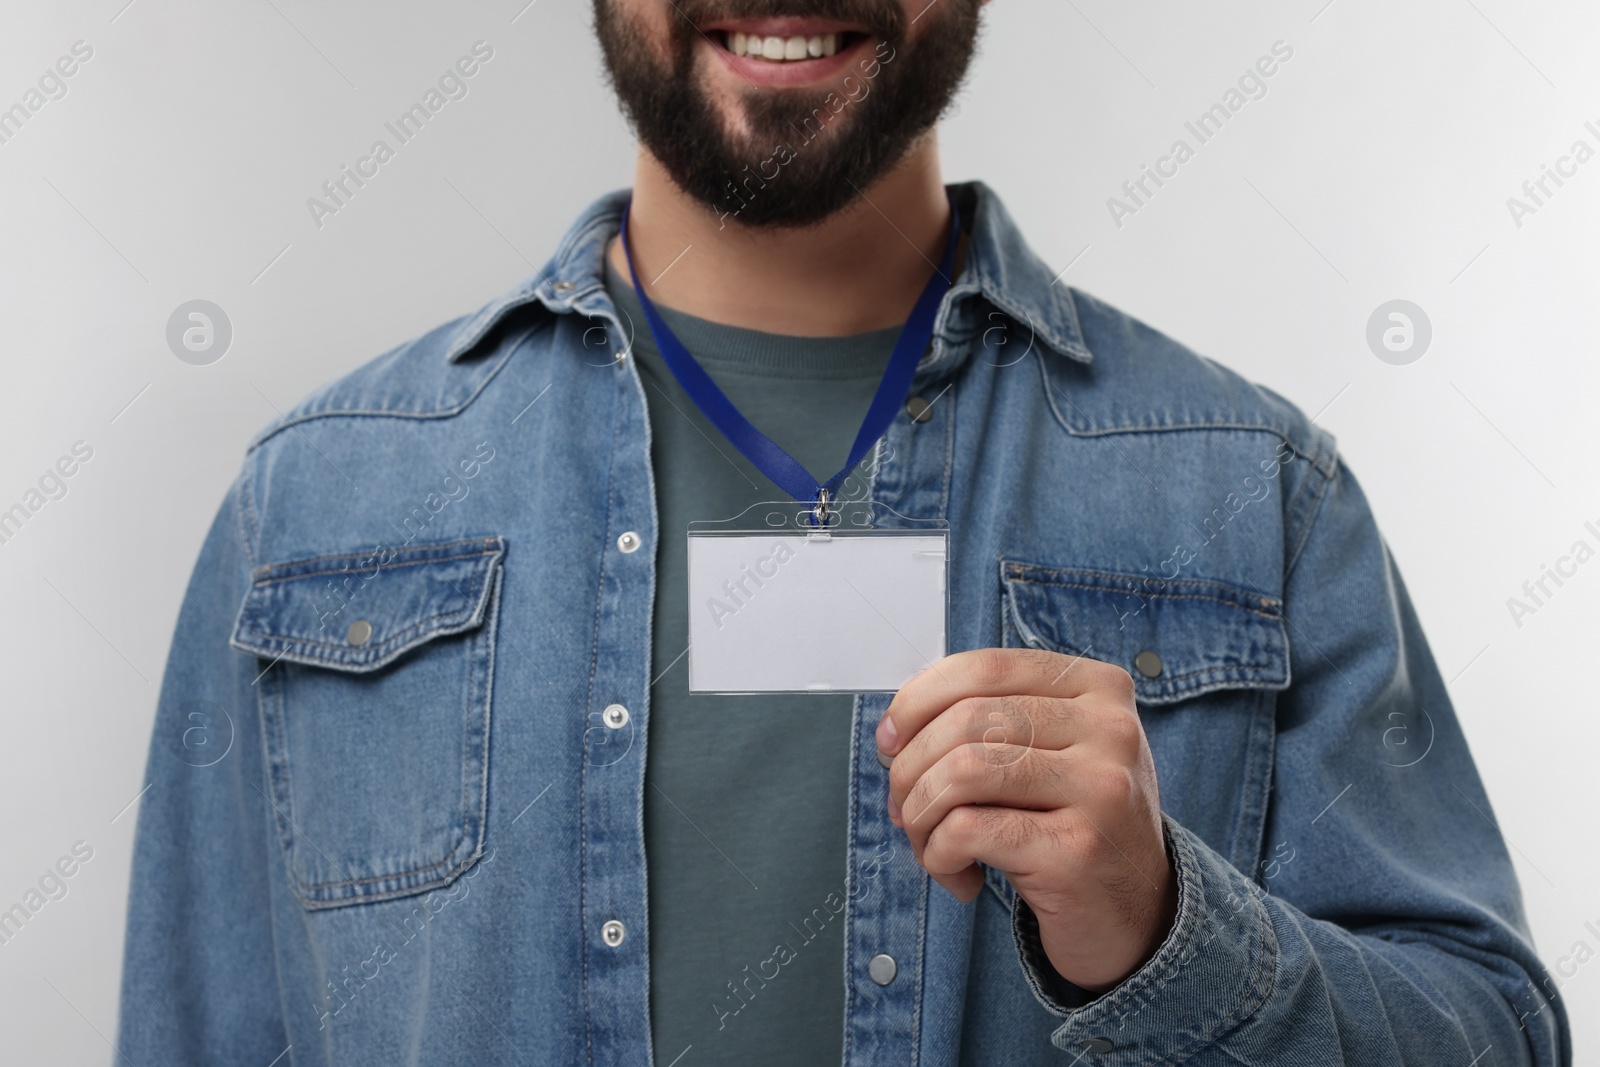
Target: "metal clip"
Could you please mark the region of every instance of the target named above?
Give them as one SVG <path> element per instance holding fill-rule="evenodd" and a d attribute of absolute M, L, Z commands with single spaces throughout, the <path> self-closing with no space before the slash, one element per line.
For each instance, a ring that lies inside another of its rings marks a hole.
<path fill-rule="evenodd" d="M 830 506 L 830 494 L 826 488 L 819 488 L 816 499 L 813 504 L 811 515 L 813 525 L 824 527 L 829 526 Z"/>

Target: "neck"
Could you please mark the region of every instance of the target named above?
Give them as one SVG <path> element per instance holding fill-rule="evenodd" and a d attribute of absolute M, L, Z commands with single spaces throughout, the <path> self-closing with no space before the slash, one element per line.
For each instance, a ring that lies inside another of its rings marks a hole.
<path fill-rule="evenodd" d="M 936 142 L 931 130 L 899 164 L 833 216 L 805 229 L 747 227 L 684 195 L 648 150 L 640 147 L 627 235 L 646 293 L 658 304 L 721 324 L 796 336 L 844 336 L 903 324 L 944 251 L 951 214 L 940 174 Z M 612 264 L 624 277 L 630 277 L 620 240 L 613 239 L 607 253 Z"/>

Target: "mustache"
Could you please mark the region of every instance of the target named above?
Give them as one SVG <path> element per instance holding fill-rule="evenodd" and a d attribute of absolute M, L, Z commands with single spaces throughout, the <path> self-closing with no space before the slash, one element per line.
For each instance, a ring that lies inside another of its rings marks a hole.
<path fill-rule="evenodd" d="M 686 20 L 691 28 L 716 20 L 765 18 L 786 16 L 822 18 L 857 24 L 884 40 L 898 40 L 903 32 L 903 16 L 899 5 L 890 0 L 680 0 L 674 6 L 681 17 L 680 24 Z"/>

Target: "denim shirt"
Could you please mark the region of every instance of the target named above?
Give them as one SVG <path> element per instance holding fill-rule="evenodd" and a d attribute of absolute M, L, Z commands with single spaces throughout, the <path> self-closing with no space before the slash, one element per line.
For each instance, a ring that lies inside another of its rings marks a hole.
<path fill-rule="evenodd" d="M 188 589 L 164 678 L 137 833 L 117 1046 L 135 1064 L 664 1064 L 681 1050 L 650 1049 L 647 889 L 641 806 L 648 735 L 656 514 L 645 398 L 601 269 L 627 193 L 611 193 L 583 214 L 537 277 L 326 386 L 257 437 L 206 541 Z M 1535 1064 L 1570 1063 L 1565 1012 L 1531 944 L 1514 873 L 1437 666 L 1362 492 L 1327 434 L 1286 401 L 1058 279 L 1025 245 L 994 192 L 977 183 L 954 188 L 971 241 L 911 390 L 933 405 L 895 419 L 872 469 L 872 497 L 901 513 L 951 524 L 949 650 L 1015 646 L 1090 657 L 1129 669 L 1156 767 L 1178 902 L 1175 924 L 1152 960 L 1097 997 L 1064 982 L 1041 951 L 1035 916 L 998 870 L 966 905 L 929 880 L 886 814 L 887 775 L 872 738 L 888 696 L 856 698 L 850 771 L 842 1062 L 854 1064 Z M 730 988 L 782 996 L 782 967 L 729 960 Z"/>

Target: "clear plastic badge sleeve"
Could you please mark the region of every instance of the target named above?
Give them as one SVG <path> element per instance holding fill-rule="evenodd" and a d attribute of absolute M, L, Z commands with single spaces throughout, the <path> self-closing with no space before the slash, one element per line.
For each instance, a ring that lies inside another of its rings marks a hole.
<path fill-rule="evenodd" d="M 765 530 L 715 528 L 722 524 L 698 524 L 688 535 L 689 638 L 688 667 L 690 692 L 891 692 L 946 653 L 948 531 L 939 524 L 902 520 L 898 529 L 852 526 L 847 521 L 829 528 L 808 530 L 793 521 Z"/>

